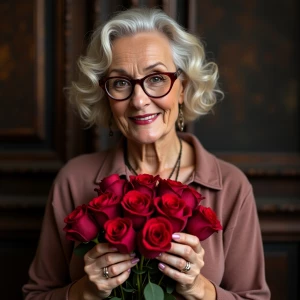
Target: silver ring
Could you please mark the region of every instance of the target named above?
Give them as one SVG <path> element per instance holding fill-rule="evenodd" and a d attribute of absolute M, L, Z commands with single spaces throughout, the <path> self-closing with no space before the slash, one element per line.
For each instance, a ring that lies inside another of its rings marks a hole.
<path fill-rule="evenodd" d="M 109 279 L 109 276 L 108 269 L 109 268 L 105 267 L 103 269 L 103 276 L 107 279 Z"/>
<path fill-rule="evenodd" d="M 181 272 L 186 273 L 191 269 L 191 264 L 188 260 L 186 263 L 186 267 L 185 265 L 184 269 L 181 270 Z"/>

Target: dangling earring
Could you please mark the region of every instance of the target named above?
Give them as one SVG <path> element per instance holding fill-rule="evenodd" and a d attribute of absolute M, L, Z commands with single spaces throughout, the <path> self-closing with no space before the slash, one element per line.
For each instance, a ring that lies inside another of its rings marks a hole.
<path fill-rule="evenodd" d="M 112 113 L 109 120 L 109 137 L 112 137 L 114 134 L 112 130 Z"/>
<path fill-rule="evenodd" d="M 182 106 L 184 105 L 180 104 L 179 105 L 179 110 L 177 122 L 178 127 L 181 132 L 183 131 L 184 127 L 184 118 Z"/>

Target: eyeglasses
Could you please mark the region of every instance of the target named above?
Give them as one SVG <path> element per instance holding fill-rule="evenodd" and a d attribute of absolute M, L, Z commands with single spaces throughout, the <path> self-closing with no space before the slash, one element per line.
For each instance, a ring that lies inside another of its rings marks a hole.
<path fill-rule="evenodd" d="M 182 72 L 179 68 L 175 73 L 170 72 L 154 73 L 146 76 L 140 79 L 130 79 L 126 77 L 110 77 L 99 80 L 99 84 L 110 98 L 118 101 L 122 101 L 130 98 L 133 93 L 135 85 L 139 84 L 147 95 L 152 98 L 159 98 L 163 97 L 169 93 L 174 83 L 179 76 Z"/>

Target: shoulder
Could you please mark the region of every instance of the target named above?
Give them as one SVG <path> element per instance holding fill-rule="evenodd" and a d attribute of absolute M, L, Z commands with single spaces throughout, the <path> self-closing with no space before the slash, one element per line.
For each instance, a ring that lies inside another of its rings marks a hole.
<path fill-rule="evenodd" d="M 77 206 L 88 202 L 96 195 L 95 190 L 97 187 L 96 179 L 100 169 L 104 162 L 107 156 L 107 152 L 100 152 L 98 153 L 86 154 L 70 159 L 61 169 L 57 175 L 52 185 L 50 200 L 53 206 L 57 212 L 56 213 L 65 215 L 69 213 Z"/>
<path fill-rule="evenodd" d="M 195 174 L 194 181 L 199 184 L 208 188 L 219 191 L 230 188 L 235 190 L 246 189 L 250 190 L 250 184 L 246 176 L 241 169 L 229 162 L 227 162 L 219 158 L 214 154 L 204 148 L 200 142 L 197 137 L 191 134 L 181 134 L 181 137 L 193 147 L 195 152 Z"/>
<path fill-rule="evenodd" d="M 100 168 L 103 163 L 108 155 L 108 151 L 100 152 L 88 154 L 84 154 L 73 158 L 68 161 L 61 169 L 56 177 L 56 181 L 66 180 L 74 178 L 78 179 L 82 178 L 86 178 L 95 179 Z"/>
<path fill-rule="evenodd" d="M 221 175 L 222 177 L 222 182 L 223 188 L 230 186 L 231 188 L 234 187 L 237 189 L 246 189 L 248 192 L 251 188 L 251 185 L 247 177 L 243 171 L 238 167 L 231 163 L 216 157 L 216 160 L 219 166 Z"/>

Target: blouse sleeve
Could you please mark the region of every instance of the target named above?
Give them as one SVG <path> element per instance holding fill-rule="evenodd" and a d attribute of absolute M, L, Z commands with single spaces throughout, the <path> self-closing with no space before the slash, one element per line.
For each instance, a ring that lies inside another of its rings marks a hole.
<path fill-rule="evenodd" d="M 256 300 L 270 300 L 270 292 L 265 279 L 265 274 L 264 255 L 260 228 L 254 196 L 251 188 L 241 205 L 236 220 L 235 225 L 227 229 L 224 233 L 225 266 L 224 275 L 220 286 L 215 286 L 217 294 L 217 300 L 249 299 Z"/>
<path fill-rule="evenodd" d="M 61 188 L 59 184 L 54 184 L 51 191 L 45 211 L 38 248 L 35 256 L 29 270 L 29 282 L 23 286 L 23 293 L 26 300 L 48 300 L 53 299 L 60 300 L 64 300 L 68 299 L 68 290 L 72 284 L 69 273 L 69 264 L 73 249 L 73 243 L 66 240 L 63 230 L 64 225 L 63 221 L 65 217 L 72 209 L 72 201 L 65 201 L 71 198 L 66 188 Z"/>

